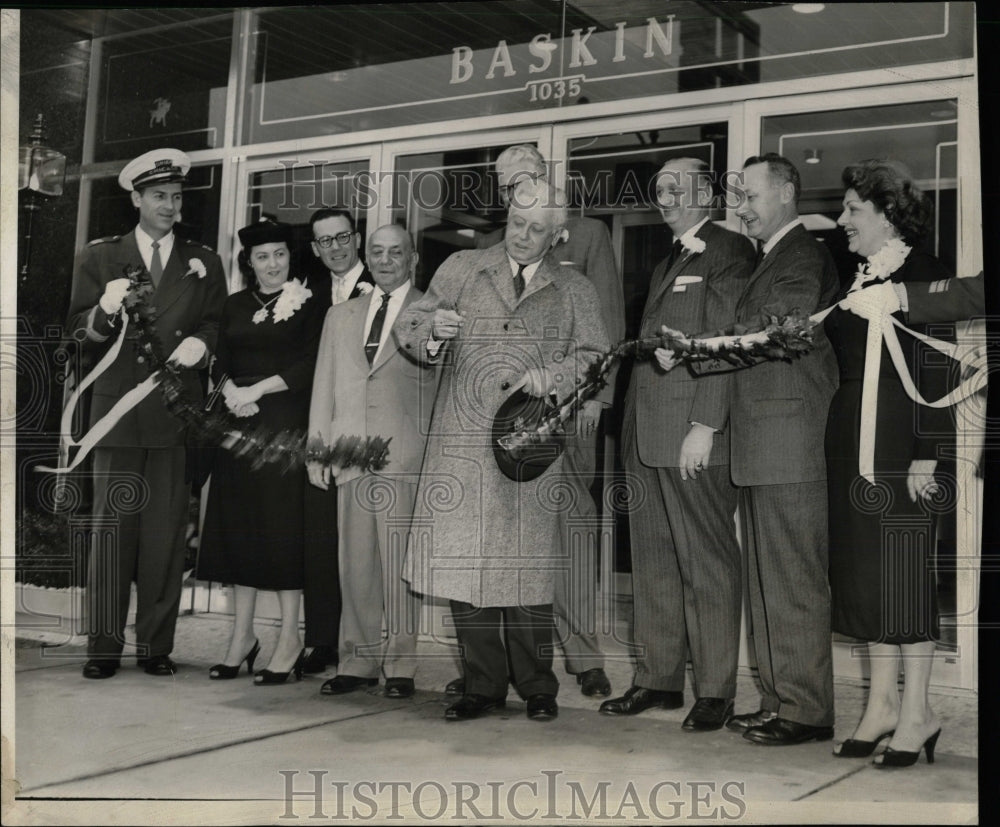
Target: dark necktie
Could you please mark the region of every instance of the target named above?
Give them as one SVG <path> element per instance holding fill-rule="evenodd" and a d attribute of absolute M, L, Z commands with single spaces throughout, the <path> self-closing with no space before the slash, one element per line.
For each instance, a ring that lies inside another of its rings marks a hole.
<path fill-rule="evenodd" d="M 381 336 L 386 317 L 389 298 L 389 293 L 382 293 L 382 301 L 375 314 L 372 323 L 365 345 L 365 353 L 370 367 L 373 363 L 379 347 Z"/>
<path fill-rule="evenodd" d="M 523 276 L 523 272 L 526 266 L 525 264 L 518 264 L 518 270 L 513 279 L 515 293 L 517 298 L 520 298 L 525 288 L 525 280 Z"/>
<path fill-rule="evenodd" d="M 763 245 L 761 245 L 758 249 L 755 264 L 755 270 L 760 267 L 765 257 Z"/>
<path fill-rule="evenodd" d="M 163 267 L 159 252 L 160 245 L 158 241 L 152 241 L 152 250 L 150 271 L 150 276 L 154 287 L 157 287 L 163 273 Z"/>
<path fill-rule="evenodd" d="M 682 246 L 679 239 L 675 239 L 668 257 L 667 271 L 669 271 L 679 259 L 682 254 Z"/>

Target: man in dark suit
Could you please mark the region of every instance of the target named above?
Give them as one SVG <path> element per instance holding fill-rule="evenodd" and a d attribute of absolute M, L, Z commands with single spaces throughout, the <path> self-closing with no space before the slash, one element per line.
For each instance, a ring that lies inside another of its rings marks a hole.
<path fill-rule="evenodd" d="M 170 657 L 181 592 L 190 487 L 185 481 L 186 450 L 182 423 L 166 409 L 161 393 L 156 389 L 123 415 L 94 450 L 94 521 L 117 527 L 110 536 L 97 532 L 88 565 L 88 660 L 82 670 L 85 678 L 99 679 L 113 676 L 120 665 L 132 580 L 137 586 L 136 655 L 147 673 L 160 676 L 175 674 L 176 667 Z M 130 281 L 122 276 L 127 266 L 144 268 L 155 290 L 149 302 L 156 311 L 155 335 L 168 359 L 180 367 L 185 391 L 196 405 L 203 395 L 197 369 L 205 367 L 215 344 L 227 286 L 219 256 L 200 243 L 176 238 L 172 232 L 182 205 L 182 184 L 191 161 L 176 149 L 153 150 L 127 164 L 118 179 L 139 212 L 138 226 L 126 235 L 94 240 L 81 252 L 75 264 L 67 331 L 98 359 L 113 349 L 127 323 L 121 310 Z M 92 387 L 91 426 L 106 415 L 121 398 L 151 375 L 147 357 L 133 346 L 137 333 L 125 327 L 126 341 Z M 123 489 L 135 492 L 123 497 Z"/>
<path fill-rule="evenodd" d="M 732 479 L 741 489 L 741 520 L 748 559 L 748 592 L 754 649 L 762 688 L 761 708 L 756 712 L 733 717 L 727 725 L 759 745 L 784 745 L 832 738 L 834 723 L 828 569 L 827 503 L 824 434 L 829 404 L 838 382 L 837 362 L 821 327 L 816 327 L 812 352 L 791 362 L 760 360 L 752 367 L 735 372 L 730 413 Z M 736 323 L 726 332 L 739 333 L 795 311 L 807 315 L 828 306 L 839 287 L 831 254 L 805 230 L 796 212 L 801 183 L 797 169 L 785 158 L 772 153 L 748 159 L 744 166 L 740 206 L 736 211 L 752 237 L 762 242 L 762 255 L 736 308 Z M 700 373 L 733 370 L 728 361 L 712 360 L 692 365 Z"/>
<path fill-rule="evenodd" d="M 634 367 L 626 401 L 622 438 L 625 467 L 636 487 L 630 500 L 631 549 L 637 671 L 633 685 L 623 697 L 603 702 L 601 713 L 631 716 L 651 707 L 676 708 L 682 706 L 687 657 L 690 646 L 697 700 L 682 726 L 689 731 L 720 729 L 732 715 L 738 664 L 742 568 L 734 521 L 738 493 L 730 478 L 728 423 L 732 375 L 724 373 L 699 378 L 684 369 L 665 373 L 651 362 L 639 362 Z M 756 256 L 748 239 L 710 223 L 708 211 L 712 196 L 703 162 L 685 157 L 668 161 L 658 173 L 656 191 L 662 215 L 674 236 L 673 250 L 654 272 L 640 328 L 640 337 L 654 336 L 663 326 L 683 330 L 706 330 L 731 322 Z"/>
<path fill-rule="evenodd" d="M 410 285 L 418 259 L 409 236 L 400 226 L 387 225 L 376 230 L 368 240 L 367 255 L 377 287 L 368 296 L 336 306 L 328 312 L 319 351 L 311 400 L 309 433 L 330 444 L 340 435 L 380 436 L 393 441 L 388 465 L 379 471 L 363 473 L 357 468 L 331 469 L 312 462 L 307 466 L 311 484 L 326 491 L 335 476 L 338 508 L 340 582 L 343 586 L 338 675 L 323 684 L 323 694 L 338 695 L 377 684 L 380 672 L 384 671 L 386 697 L 407 698 L 413 694 L 420 601 L 401 580 L 402 564 L 435 393 L 436 369 L 413 360 L 401 350 L 391 331 L 399 312 L 423 294 Z M 382 639 L 383 621 L 387 636 Z"/>
<path fill-rule="evenodd" d="M 308 485 L 305 490 L 304 555 L 305 584 L 304 591 L 305 645 L 309 650 L 303 665 L 303 672 L 318 673 L 338 663 L 338 644 L 342 605 L 338 565 L 337 497 L 335 485 L 324 489 Z M 313 236 L 311 247 L 313 254 L 323 262 L 329 272 L 329 278 L 320 280 L 315 287 L 320 290 L 330 289 L 333 306 L 373 291 L 374 287 L 372 275 L 359 256 L 361 238 L 352 215 L 346 210 L 320 208 L 309 218 Z"/>
<path fill-rule="evenodd" d="M 590 489 L 596 473 L 600 416 L 614 399 L 615 368 L 608 377 L 607 387 L 594 399 L 586 402 L 573 423 L 569 423 L 563 462 L 563 478 L 573 491 L 574 511 L 560 511 L 559 535 L 563 556 L 570 559 L 571 567 L 558 575 L 553 600 L 553 610 L 557 636 L 565 655 L 567 671 L 575 676 L 583 694 L 589 696 L 608 696 L 612 690 L 604 669 L 604 657 L 597 639 L 596 574 L 600 549 L 599 519 Z M 596 289 L 609 340 L 613 344 L 624 338 L 625 326 L 623 288 L 616 266 L 606 225 L 600 220 L 583 216 L 567 218 L 563 238 L 549 254 L 549 258 L 583 273 Z M 501 202 L 509 207 L 509 193 L 524 179 L 548 181 L 547 163 L 533 144 L 509 146 L 498 156 L 495 165 Z M 503 237 L 503 228 L 477 240 L 477 247 L 484 249 L 499 243 Z M 448 694 L 461 694 L 462 678 L 448 684 Z"/>
<path fill-rule="evenodd" d="M 841 307 L 870 320 L 875 314 L 890 313 L 902 310 L 907 321 L 915 323 L 926 323 L 955 321 L 985 314 L 984 273 L 980 273 L 971 277 L 957 277 L 929 282 L 904 283 L 888 282 L 848 294 L 841 303 Z"/>

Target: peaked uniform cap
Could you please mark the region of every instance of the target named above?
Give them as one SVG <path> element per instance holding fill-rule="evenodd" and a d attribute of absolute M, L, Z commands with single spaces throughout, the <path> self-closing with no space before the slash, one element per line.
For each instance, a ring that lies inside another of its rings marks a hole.
<path fill-rule="evenodd" d="M 164 148 L 148 152 L 129 162 L 121 172 L 118 179 L 120 186 L 127 191 L 133 191 L 154 184 L 184 182 L 191 165 L 189 158 L 184 152 L 171 148 Z"/>

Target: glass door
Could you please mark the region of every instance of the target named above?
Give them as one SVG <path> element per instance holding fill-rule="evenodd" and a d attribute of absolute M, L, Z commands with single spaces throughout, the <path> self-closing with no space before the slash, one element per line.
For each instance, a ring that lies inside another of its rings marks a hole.
<path fill-rule="evenodd" d="M 384 145 L 385 169 L 390 171 L 385 177 L 379 208 L 380 223 L 396 222 L 411 232 L 419 257 L 416 286 L 424 290 L 438 266 L 451 254 L 460 250 L 488 247 L 501 239 L 506 214 L 499 197 L 493 165 L 498 155 L 509 146 L 525 143 L 534 144 L 547 159 L 551 143 L 549 127 L 528 128 Z"/>
<path fill-rule="evenodd" d="M 243 161 L 237 178 L 241 183 L 235 213 L 235 225 L 231 241 L 232 256 L 231 289 L 238 289 L 241 281 L 235 262 L 239 244 L 236 232 L 239 228 L 266 217 L 292 225 L 294 229 L 294 254 L 297 272 L 306 277 L 322 271 L 322 264 L 311 250 L 312 231 L 309 222 L 310 216 L 322 207 L 346 210 L 352 215 L 363 238 L 376 210 L 378 171 L 380 167 L 380 146 L 368 147 L 354 147 L 344 150 L 289 154 Z"/>
<path fill-rule="evenodd" d="M 732 107 L 726 106 L 556 126 L 553 139 L 557 154 L 556 179 L 567 190 L 572 212 L 601 220 L 608 226 L 623 288 L 626 317 L 626 336 L 633 339 L 638 333 L 652 272 L 669 251 L 673 238 L 655 205 L 655 174 L 670 158 L 691 157 L 704 161 L 720 183 L 731 162 L 730 122 Z M 613 538 L 613 557 L 606 568 L 615 575 L 607 579 L 609 590 L 615 597 L 627 600 L 631 592 L 628 514 L 621 497 L 614 495 L 626 485 L 619 438 L 624 401 L 632 366 L 626 363 L 620 366 L 615 389 L 615 404 L 604 420 L 604 446 L 605 494 L 602 514 L 607 534 Z M 726 210 L 720 208 L 712 212 L 711 219 L 723 224 L 727 222 Z"/>
<path fill-rule="evenodd" d="M 949 272 L 968 276 L 982 269 L 979 205 L 979 151 L 974 112 L 975 88 L 973 81 L 956 83 L 944 96 L 940 87 L 888 89 L 748 103 L 745 127 L 748 147 L 755 152 L 776 152 L 790 159 L 799 169 L 802 182 L 800 209 L 806 226 L 831 251 L 843 280 L 850 280 L 861 260 L 849 252 L 844 232 L 836 225 L 843 196 L 841 173 L 846 165 L 869 158 L 890 158 L 903 162 L 934 205 L 933 229 L 923 246 L 925 251 L 937 257 Z M 932 683 L 969 689 L 976 688 L 976 617 L 982 493 L 983 400 L 975 397 L 959 405 L 955 412 L 956 427 L 939 459 L 939 470 L 946 479 L 947 500 L 938 510 L 935 567 L 942 627 Z M 835 673 L 841 677 L 863 678 L 867 670 L 858 641 L 835 635 Z M 941 325 L 931 334 L 955 338 L 967 353 L 985 341 L 981 325 Z M 885 524 L 893 519 L 887 512 Z"/>

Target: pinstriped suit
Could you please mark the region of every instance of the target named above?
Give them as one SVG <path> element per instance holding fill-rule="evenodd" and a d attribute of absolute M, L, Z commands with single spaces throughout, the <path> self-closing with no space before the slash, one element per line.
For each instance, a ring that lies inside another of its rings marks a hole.
<path fill-rule="evenodd" d="M 732 376 L 726 373 L 698 378 L 682 368 L 665 373 L 652 360 L 635 364 L 626 400 L 623 436 L 625 467 L 638 486 L 630 500 L 636 645 L 642 646 L 634 684 L 648 689 L 683 691 L 687 650 L 690 643 L 697 696 L 729 698 L 735 696 L 741 597 L 741 561 L 733 523 L 738 493 L 730 479 L 727 423 Z M 681 255 L 671 264 L 668 258 L 654 270 L 640 328 L 640 337 L 655 335 L 662 325 L 691 332 L 717 326 L 731 320 L 754 263 L 753 247 L 746 238 L 708 222 L 696 234 L 706 245 L 704 252 Z M 694 421 L 717 429 L 707 468 L 694 479 L 682 480 L 678 467 L 681 446 Z"/>
<path fill-rule="evenodd" d="M 828 569 L 827 504 L 824 440 L 827 409 L 838 382 L 835 356 L 822 328 L 815 328 L 813 352 L 790 363 L 763 360 L 751 368 L 734 372 L 731 418 L 732 480 L 741 487 L 741 515 L 748 558 L 748 601 L 751 613 L 753 644 L 762 687 L 761 708 L 794 722 L 815 726 L 833 725 L 833 700 Z M 737 323 L 726 332 L 735 332 L 796 310 L 807 315 L 827 306 L 838 289 L 837 273 L 829 252 L 800 225 L 782 237 L 755 270 L 736 310 Z M 692 366 L 697 373 L 733 370 L 727 362 L 711 360 Z"/>

